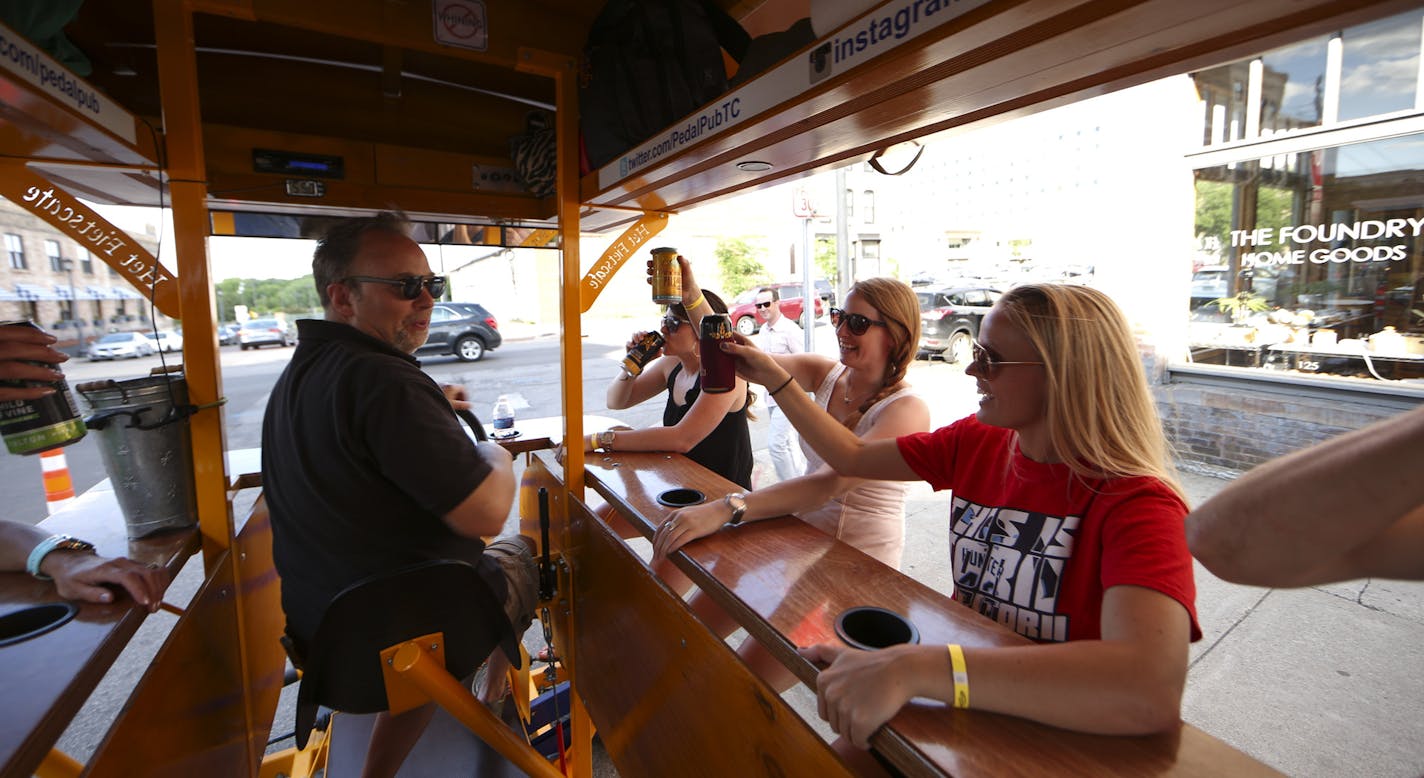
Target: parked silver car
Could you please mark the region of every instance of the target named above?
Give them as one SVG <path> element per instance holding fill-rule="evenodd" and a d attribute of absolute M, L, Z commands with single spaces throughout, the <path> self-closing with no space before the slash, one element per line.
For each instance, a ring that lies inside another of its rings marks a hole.
<path fill-rule="evenodd" d="M 238 336 L 241 349 L 258 348 L 263 345 L 276 345 L 284 347 L 290 345 L 287 330 L 276 318 L 253 319 L 242 325 Z"/>
<path fill-rule="evenodd" d="M 91 345 L 88 351 L 88 359 L 92 361 L 136 358 L 153 355 L 156 351 L 154 342 L 139 332 L 122 332 L 107 334 Z"/>

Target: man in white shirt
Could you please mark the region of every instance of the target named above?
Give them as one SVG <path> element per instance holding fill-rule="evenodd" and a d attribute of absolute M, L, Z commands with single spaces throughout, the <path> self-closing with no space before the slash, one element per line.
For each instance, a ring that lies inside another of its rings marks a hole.
<path fill-rule="evenodd" d="M 760 349 L 769 354 L 789 354 L 803 352 L 803 331 L 782 313 L 779 306 L 779 293 L 774 289 L 764 287 L 758 291 L 756 299 L 756 317 L 762 324 L 755 341 Z M 765 397 L 770 423 L 768 449 L 779 480 L 784 480 L 802 475 L 805 468 L 805 461 L 797 441 L 796 433 L 783 413 L 778 407 L 774 397 Z"/>

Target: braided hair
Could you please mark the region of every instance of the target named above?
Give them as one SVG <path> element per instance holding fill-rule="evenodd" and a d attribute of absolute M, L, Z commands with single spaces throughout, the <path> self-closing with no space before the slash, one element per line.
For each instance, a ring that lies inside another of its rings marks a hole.
<path fill-rule="evenodd" d="M 880 389 L 845 418 L 842 423 L 849 429 L 853 430 L 865 413 L 879 401 L 899 390 L 919 346 L 921 321 L 918 298 L 907 284 L 893 278 L 877 277 L 856 282 L 846 295 L 854 294 L 860 299 L 877 310 L 885 322 L 892 341 L 888 360 L 882 378 Z"/>

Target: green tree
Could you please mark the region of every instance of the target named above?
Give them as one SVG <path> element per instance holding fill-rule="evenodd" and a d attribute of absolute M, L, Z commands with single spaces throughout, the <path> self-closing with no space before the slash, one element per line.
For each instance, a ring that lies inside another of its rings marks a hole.
<path fill-rule="evenodd" d="M 235 320 L 235 305 L 246 305 L 251 318 L 279 312 L 298 314 L 308 314 L 318 310 L 320 305 L 312 275 L 294 279 L 225 279 L 215 284 L 217 296 L 219 319 L 223 321 Z"/>
<path fill-rule="evenodd" d="M 1199 178 L 1195 181 L 1196 195 L 1196 223 L 1195 232 L 1199 241 L 1205 237 L 1215 237 L 1224 252 L 1230 245 L 1230 232 L 1232 228 L 1232 205 L 1233 183 L 1216 181 Z"/>
<path fill-rule="evenodd" d="M 718 262 L 722 285 L 728 302 L 744 291 L 770 282 L 772 278 L 759 257 L 760 252 L 741 237 L 719 239 L 714 252 Z"/>

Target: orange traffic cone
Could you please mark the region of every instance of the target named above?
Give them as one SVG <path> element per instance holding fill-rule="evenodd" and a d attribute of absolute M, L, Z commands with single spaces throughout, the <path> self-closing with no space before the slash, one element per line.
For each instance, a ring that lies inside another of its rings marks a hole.
<path fill-rule="evenodd" d="M 53 515 L 75 500 L 75 492 L 65 456 L 61 448 L 56 448 L 40 453 L 48 514 Z"/>

